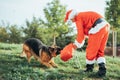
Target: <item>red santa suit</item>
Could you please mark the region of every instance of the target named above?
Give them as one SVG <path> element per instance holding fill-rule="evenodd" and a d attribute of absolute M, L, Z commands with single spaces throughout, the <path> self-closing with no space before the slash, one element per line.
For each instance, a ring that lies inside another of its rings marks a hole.
<path fill-rule="evenodd" d="M 89 64 L 94 64 L 95 60 L 97 60 L 98 64 L 101 63 L 105 63 L 104 52 L 105 47 L 108 39 L 109 31 L 109 23 L 108 25 L 107 21 L 105 21 L 101 15 L 95 12 L 90 11 L 86 12 L 82 12 L 78 13 L 76 11 L 72 10 L 71 10 L 69 11 L 68 11 L 66 15 L 65 22 L 69 22 L 72 19 L 74 19 L 75 24 L 76 22 L 77 34 L 76 39 L 74 43 L 77 47 L 77 48 L 81 48 L 84 44 L 85 38 L 85 36 L 88 36 L 88 44 L 86 50 L 86 63 Z"/>

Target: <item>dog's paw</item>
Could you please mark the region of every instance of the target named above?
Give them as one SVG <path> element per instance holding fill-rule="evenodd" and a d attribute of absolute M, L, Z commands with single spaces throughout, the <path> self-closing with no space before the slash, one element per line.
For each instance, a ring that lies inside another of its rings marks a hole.
<path fill-rule="evenodd" d="M 59 65 L 56 64 L 52 65 L 54 68 L 58 68 L 58 66 Z"/>
<path fill-rule="evenodd" d="M 58 66 L 53 66 L 54 68 L 58 68 Z"/>

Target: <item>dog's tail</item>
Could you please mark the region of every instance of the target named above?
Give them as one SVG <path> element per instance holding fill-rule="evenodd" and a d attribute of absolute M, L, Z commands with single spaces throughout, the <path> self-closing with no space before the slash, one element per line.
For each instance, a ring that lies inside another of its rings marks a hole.
<path fill-rule="evenodd" d="M 24 49 L 23 49 L 20 55 L 20 57 L 26 57 L 26 55 L 24 51 Z M 22 45 L 23 47 L 23 44 Z"/>

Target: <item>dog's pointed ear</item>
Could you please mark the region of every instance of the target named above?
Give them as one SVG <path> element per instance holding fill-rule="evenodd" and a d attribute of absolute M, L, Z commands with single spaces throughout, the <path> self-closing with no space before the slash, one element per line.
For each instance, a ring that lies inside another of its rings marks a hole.
<path fill-rule="evenodd" d="M 48 47 L 48 49 L 50 52 L 50 53 L 54 52 L 54 48 L 50 47 Z"/>
<path fill-rule="evenodd" d="M 57 47 L 57 50 L 60 51 L 63 49 L 61 47 Z"/>
<path fill-rule="evenodd" d="M 58 46 L 57 46 L 56 50 L 57 50 L 56 54 L 59 55 L 61 50 L 62 50 L 62 48 Z"/>

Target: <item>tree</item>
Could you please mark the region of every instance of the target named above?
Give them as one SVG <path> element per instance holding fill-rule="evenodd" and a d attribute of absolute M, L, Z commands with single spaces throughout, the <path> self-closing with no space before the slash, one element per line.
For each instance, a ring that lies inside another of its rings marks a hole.
<path fill-rule="evenodd" d="M 66 10 L 66 6 L 61 5 L 59 1 L 60 0 L 53 0 L 52 2 L 48 3 L 46 7 L 44 9 L 45 16 L 45 20 L 40 19 L 41 25 L 42 23 L 45 29 L 46 27 L 47 34 L 48 32 L 47 36 L 49 36 L 47 42 L 53 42 L 53 38 L 54 39 L 55 39 L 54 41 L 56 41 L 56 38 L 57 36 L 57 43 L 59 41 L 58 45 L 62 46 L 66 44 L 65 40 L 61 40 L 64 39 L 66 38 L 64 37 L 66 37 L 68 33 L 72 32 L 72 30 L 69 26 L 68 28 L 66 24 L 65 26 L 64 19 Z M 64 44 L 63 45 L 59 44 L 60 42 Z M 60 41 L 65 41 L 63 42 Z M 56 44 L 55 42 L 54 44 Z"/>
<path fill-rule="evenodd" d="M 120 43 L 120 33 L 119 35 L 120 27 L 120 14 L 119 16 L 120 12 L 120 0 L 108 0 L 110 1 L 106 1 L 106 5 L 107 5 L 105 13 L 105 16 L 107 20 L 111 25 L 111 29 L 114 31 L 118 31 L 118 38 L 117 36 L 119 45 Z M 111 34 L 110 37 L 112 36 Z M 109 40 L 109 42 L 110 42 L 110 41 Z"/>
<path fill-rule="evenodd" d="M 37 17 L 33 17 L 33 20 L 31 22 L 27 20 L 26 21 L 26 27 L 22 27 L 25 37 L 25 39 L 35 37 L 33 38 L 37 38 L 36 34 L 37 36 L 37 31 L 39 30 L 37 30 L 40 24 L 38 19 L 35 18 Z"/>
<path fill-rule="evenodd" d="M 111 1 L 106 1 L 107 7 L 106 6 L 105 16 L 109 23 L 113 26 L 115 27 L 113 28 L 120 28 L 120 14 L 119 16 L 120 12 L 120 0 L 109 0 Z"/>
<path fill-rule="evenodd" d="M 9 28 L 8 35 L 9 33 L 9 42 L 12 43 L 21 43 L 22 41 L 22 30 L 16 25 L 11 25 Z"/>
<path fill-rule="evenodd" d="M 9 36 L 9 35 L 7 31 L 6 27 L 4 27 L 0 26 L 0 42 L 8 42 Z"/>

